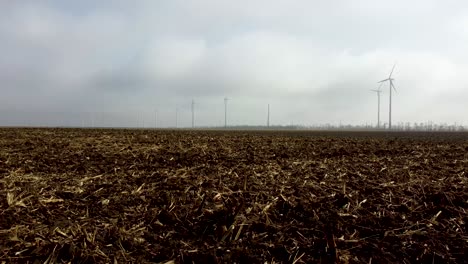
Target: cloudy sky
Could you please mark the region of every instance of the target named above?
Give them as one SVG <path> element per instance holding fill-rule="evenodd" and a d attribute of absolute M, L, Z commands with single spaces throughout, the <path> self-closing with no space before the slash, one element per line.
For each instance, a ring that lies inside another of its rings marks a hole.
<path fill-rule="evenodd" d="M 266 124 L 267 104 L 271 104 L 271 124 L 293 124 L 346 123 L 355 124 L 376 123 L 377 95 L 369 90 L 378 88 L 377 81 L 386 78 L 395 62 L 394 76 L 397 92 L 393 98 L 393 123 L 427 121 L 468 124 L 468 3 L 452 0 L 395 0 L 391 1 L 353 0 L 314 1 L 310 0 L 257 0 L 241 1 L 219 0 L 104 1 L 86 0 L 0 1 L 0 114 L 0 125 L 81 125 L 154 126 L 156 109 L 158 126 L 174 126 L 177 108 L 179 126 L 189 126 L 191 122 L 191 101 L 195 99 L 196 125 L 224 125 L 224 98 L 228 97 L 228 118 L 230 124 Z M 386 122 L 388 114 L 388 85 L 383 86 L 381 116 Z"/>

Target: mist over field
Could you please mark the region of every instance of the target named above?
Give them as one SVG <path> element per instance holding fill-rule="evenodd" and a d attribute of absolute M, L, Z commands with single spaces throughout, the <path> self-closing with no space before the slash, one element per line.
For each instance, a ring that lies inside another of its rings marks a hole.
<path fill-rule="evenodd" d="M 267 105 L 271 107 L 271 125 L 300 125 L 331 124 L 376 125 L 377 96 L 369 90 L 378 88 L 377 82 L 388 77 L 392 66 L 396 63 L 393 79 L 397 92 L 393 94 L 393 124 L 423 122 L 467 124 L 468 68 L 468 4 L 460 1 L 373 1 L 369 0 L 347 1 L 268 1 L 264 0 L 242 1 L 213 0 L 187 1 L 80 1 L 1 1 L 0 6 L 0 126 L 17 125 L 46 126 L 128 126 L 191 127 L 191 104 L 194 99 L 196 126 L 224 126 L 224 98 L 228 97 L 228 121 L 230 125 L 266 125 Z M 382 86 L 381 123 L 388 122 L 388 83 Z"/>
<path fill-rule="evenodd" d="M 243 0 L 104 0 L 0 0 L 0 263 L 414 263 L 466 263 L 468 211 L 468 2 L 453 0 L 333 0 Z"/>

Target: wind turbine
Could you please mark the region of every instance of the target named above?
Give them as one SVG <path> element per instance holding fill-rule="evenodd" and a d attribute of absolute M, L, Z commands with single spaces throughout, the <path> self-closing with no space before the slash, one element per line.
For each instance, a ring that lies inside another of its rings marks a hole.
<path fill-rule="evenodd" d="M 227 106 L 228 98 L 226 97 L 224 98 L 225 110 L 225 128 L 227 128 Z"/>
<path fill-rule="evenodd" d="M 158 124 L 158 111 L 156 107 L 154 114 L 154 125 L 155 129 L 157 128 Z"/>
<path fill-rule="evenodd" d="M 392 122 L 391 124 L 392 118 L 392 89 L 396 92 L 395 86 L 393 84 L 394 79 L 392 77 L 393 72 L 396 65 L 396 63 L 395 63 L 392 69 L 388 78 L 378 82 L 379 83 L 383 83 L 387 81 L 389 82 L 389 130 L 391 130 L 392 126 Z"/>
<path fill-rule="evenodd" d="M 175 123 L 175 128 L 178 128 L 178 113 L 179 109 L 177 108 L 176 108 Z"/>
<path fill-rule="evenodd" d="M 191 107 L 192 117 L 192 129 L 194 128 L 194 124 L 195 112 L 195 102 L 193 98 L 192 101 Z"/>
<path fill-rule="evenodd" d="M 270 104 L 268 104 L 267 120 L 267 126 L 269 129 L 270 125 Z"/>
<path fill-rule="evenodd" d="M 378 105 L 377 118 L 378 116 L 377 128 L 380 128 L 380 96 L 382 92 L 381 87 L 383 83 L 380 83 L 379 87 L 377 88 L 379 89 L 374 89 L 370 90 L 377 93 L 378 101 Z"/>

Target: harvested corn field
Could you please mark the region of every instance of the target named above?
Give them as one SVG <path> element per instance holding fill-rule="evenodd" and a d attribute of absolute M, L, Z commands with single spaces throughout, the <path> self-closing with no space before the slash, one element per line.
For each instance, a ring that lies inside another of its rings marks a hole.
<path fill-rule="evenodd" d="M 422 133 L 270 131 L 183 131 L 60 129 L 0 129 L 0 263 L 297 263 L 462 263 L 468 259 L 468 188 L 467 182 L 468 154 L 468 134 L 459 133 Z"/>

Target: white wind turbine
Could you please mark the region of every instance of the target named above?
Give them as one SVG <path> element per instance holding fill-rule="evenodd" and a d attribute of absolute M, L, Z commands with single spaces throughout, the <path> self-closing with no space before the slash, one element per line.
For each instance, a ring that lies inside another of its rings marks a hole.
<path fill-rule="evenodd" d="M 224 110 L 225 117 L 224 115 L 225 121 L 224 119 L 225 123 L 225 128 L 227 128 L 227 104 L 229 99 L 226 97 L 224 99 L 225 112 Z"/>
<path fill-rule="evenodd" d="M 192 130 L 195 126 L 195 102 L 193 98 L 192 101 L 191 107 L 192 119 Z"/>
<path fill-rule="evenodd" d="M 392 90 L 394 90 L 396 92 L 395 86 L 393 84 L 394 79 L 392 77 L 393 72 L 396 65 L 396 63 L 395 63 L 392 69 L 388 78 L 378 82 L 378 83 L 382 83 L 388 81 L 389 83 L 389 129 L 391 129 L 392 123 L 391 124 L 392 118 Z"/>
<path fill-rule="evenodd" d="M 380 83 L 379 87 L 377 88 L 379 89 L 372 89 L 370 90 L 377 93 L 378 101 L 377 120 L 378 118 L 377 127 L 378 128 L 380 128 L 380 96 L 382 92 L 381 87 L 383 83 Z"/>

